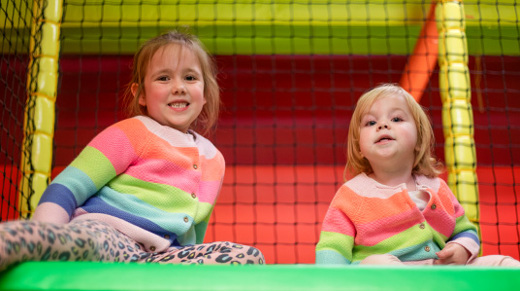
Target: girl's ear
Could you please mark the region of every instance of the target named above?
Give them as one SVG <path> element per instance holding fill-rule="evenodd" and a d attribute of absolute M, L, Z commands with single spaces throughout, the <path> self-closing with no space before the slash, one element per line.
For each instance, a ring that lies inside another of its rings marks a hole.
<path fill-rule="evenodd" d="M 133 96 L 138 98 L 138 101 L 139 105 L 144 106 L 146 106 L 144 97 L 143 96 L 142 92 L 140 92 L 139 96 L 135 96 L 138 94 L 139 88 L 139 84 L 137 83 L 132 83 L 131 88 L 131 92 Z"/>
<path fill-rule="evenodd" d="M 135 97 L 136 94 L 139 86 L 137 83 L 132 83 L 131 88 L 131 92 L 134 97 Z"/>

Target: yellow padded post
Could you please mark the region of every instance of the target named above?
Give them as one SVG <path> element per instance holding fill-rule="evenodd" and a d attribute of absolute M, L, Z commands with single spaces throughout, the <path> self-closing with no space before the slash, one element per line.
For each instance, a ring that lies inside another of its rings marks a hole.
<path fill-rule="evenodd" d="M 478 193 L 476 169 L 476 151 L 474 139 L 474 131 L 471 101 L 471 89 L 468 65 L 468 54 L 465 30 L 465 22 L 464 9 L 462 1 L 440 1 L 437 6 L 436 16 L 439 33 L 439 84 L 443 107 L 442 116 L 445 141 L 445 161 L 448 173 L 448 184 L 464 208 L 469 219 L 478 225 L 479 220 Z"/>
<path fill-rule="evenodd" d="M 28 75 L 27 80 L 27 97 L 24 120 L 24 136 L 21 163 L 22 178 L 20 182 L 19 206 L 22 218 L 29 218 L 50 180 L 51 172 L 55 114 L 55 103 L 57 91 L 58 75 L 58 65 L 60 45 L 60 28 L 62 16 L 62 0 L 39 0 L 33 2 L 33 22 L 31 32 Z"/>

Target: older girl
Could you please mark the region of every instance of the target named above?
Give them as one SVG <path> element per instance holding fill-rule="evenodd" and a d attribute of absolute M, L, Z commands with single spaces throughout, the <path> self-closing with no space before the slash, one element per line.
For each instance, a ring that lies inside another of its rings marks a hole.
<path fill-rule="evenodd" d="M 132 80 L 128 88 L 130 118 L 121 121 L 107 128 L 94 138 L 71 164 L 56 177 L 45 191 L 31 221 L 16 221 L 0 224 L 0 267 L 4 268 L 15 263 L 29 260 L 42 261 L 51 260 L 74 261 L 144 262 L 213 264 L 264 264 L 264 257 L 258 249 L 230 242 L 203 243 L 209 219 L 222 185 L 225 166 L 224 157 L 213 144 L 195 130 L 207 132 L 214 126 L 217 119 L 220 101 L 215 66 L 198 39 L 186 33 L 170 32 L 147 41 L 135 55 Z"/>

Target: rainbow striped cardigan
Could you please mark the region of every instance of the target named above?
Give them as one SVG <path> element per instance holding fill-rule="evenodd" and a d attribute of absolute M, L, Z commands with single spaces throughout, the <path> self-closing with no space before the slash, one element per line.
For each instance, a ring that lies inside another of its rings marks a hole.
<path fill-rule="evenodd" d="M 476 257 L 479 251 L 480 245 L 475 226 L 466 217 L 463 209 L 445 182 L 439 178 L 428 178 L 424 176 L 416 176 L 418 189 L 426 191 L 430 194 L 430 199 L 425 209 L 421 211 L 411 199 L 404 183 L 395 187 L 384 186 L 363 173 L 350 180 L 340 187 L 332 201 L 324 219 L 319 241 L 316 247 L 316 264 L 358 264 L 367 257 L 374 254 L 391 254 L 396 256 L 402 261 L 417 261 L 438 258 L 435 253 L 441 250 L 449 242 L 459 243 L 471 253 L 470 259 Z"/>
<path fill-rule="evenodd" d="M 140 242 L 150 251 L 162 251 L 171 246 L 182 246 L 203 242 L 208 222 L 222 184 L 225 168 L 225 162 L 223 156 L 209 140 L 194 132 L 184 133 L 170 127 L 161 125 L 149 117 L 137 116 L 119 122 L 109 127 L 96 136 L 83 150 L 74 161 L 55 178 L 43 194 L 35 213 L 34 218 L 40 221 L 66 223 L 73 219 L 94 219 L 107 222 L 120 231 Z"/>

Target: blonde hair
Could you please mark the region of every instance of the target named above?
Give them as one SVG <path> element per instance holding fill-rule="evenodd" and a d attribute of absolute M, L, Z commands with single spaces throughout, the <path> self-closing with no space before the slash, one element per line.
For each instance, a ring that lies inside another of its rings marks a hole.
<path fill-rule="evenodd" d="M 375 101 L 390 95 L 394 95 L 402 96 L 405 100 L 412 114 L 417 130 L 417 141 L 415 153 L 415 158 L 412 173 L 424 175 L 428 177 L 437 177 L 441 171 L 441 164 L 433 157 L 434 139 L 434 134 L 429 117 L 421 105 L 417 103 L 413 97 L 405 90 L 398 85 L 390 84 L 383 84 L 363 94 L 358 101 L 350 122 L 348 134 L 347 153 L 347 162 L 344 174 L 345 180 L 349 171 L 354 176 L 363 172 L 369 174 L 373 172 L 368 160 L 361 155 L 359 140 L 360 136 L 360 127 L 362 118 L 370 108 Z"/>
<path fill-rule="evenodd" d="M 124 97 L 126 105 L 127 113 L 130 117 L 138 115 L 148 115 L 146 107 L 139 104 L 139 96 L 144 90 L 144 79 L 147 72 L 148 65 L 156 52 L 161 48 L 167 45 L 174 44 L 180 45 L 192 51 L 198 59 L 200 63 L 203 76 L 204 86 L 204 95 L 206 102 L 200 114 L 190 127 L 192 130 L 201 130 L 201 134 L 208 134 L 214 127 L 217 121 L 221 103 L 220 98 L 220 90 L 217 81 L 217 69 L 214 61 L 200 40 L 195 36 L 185 31 L 174 30 L 163 34 L 153 38 L 145 42 L 134 56 L 132 72 L 132 78 L 126 89 Z M 132 95 L 132 87 L 133 83 L 138 85 L 136 92 Z"/>

